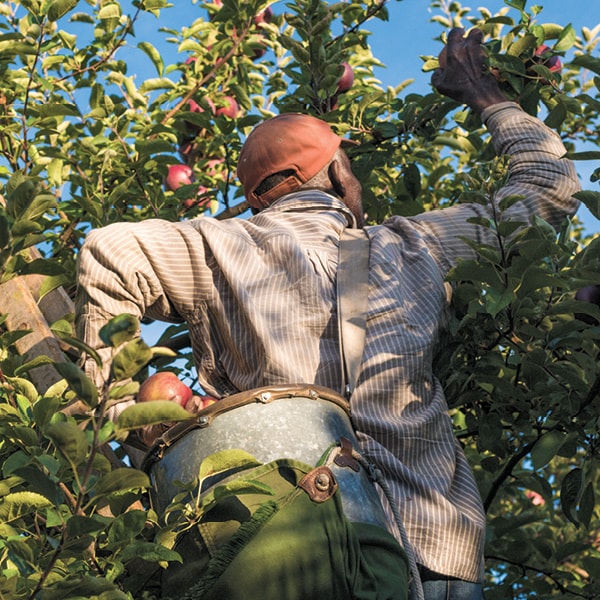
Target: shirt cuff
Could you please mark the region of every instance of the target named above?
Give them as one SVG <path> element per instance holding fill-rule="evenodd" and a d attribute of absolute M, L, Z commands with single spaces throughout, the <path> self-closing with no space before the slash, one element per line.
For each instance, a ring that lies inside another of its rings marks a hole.
<path fill-rule="evenodd" d="M 489 106 L 482 111 L 481 116 L 483 123 L 487 125 L 487 121 L 493 116 L 503 111 L 508 110 L 517 110 L 520 112 L 524 112 L 520 105 L 515 102 L 510 101 L 506 101 Z"/>

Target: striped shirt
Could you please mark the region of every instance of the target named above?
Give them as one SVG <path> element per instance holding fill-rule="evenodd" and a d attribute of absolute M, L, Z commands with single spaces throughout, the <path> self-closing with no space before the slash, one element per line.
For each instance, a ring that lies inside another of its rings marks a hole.
<path fill-rule="evenodd" d="M 111 317 L 123 312 L 168 321 L 187 321 L 200 382 L 206 393 L 219 397 L 262 386 L 305 382 L 339 389 L 341 368 L 336 315 L 336 274 L 340 233 L 355 221 L 343 202 L 323 192 L 307 190 L 286 195 L 253 218 L 221 221 L 205 217 L 178 223 L 156 220 L 111 225 L 89 233 L 80 255 L 77 304 L 79 332 L 87 343 L 101 349 L 98 330 Z M 432 371 L 432 359 L 449 306 L 444 278 L 458 259 L 476 257 L 462 237 L 488 244 L 497 243 L 490 230 L 468 220 L 476 216 L 489 216 L 489 206 L 467 203 L 409 218 L 395 216 L 381 225 L 365 227 L 370 241 L 370 272 L 366 340 L 358 383 L 351 400 L 351 413 L 363 453 L 381 468 L 398 507 L 418 562 L 431 570 L 470 581 L 482 580 L 485 517 L 475 481 L 453 430 L 441 384 Z M 535 213 L 556 226 L 578 207 L 571 195 L 580 188 L 571 161 L 559 158 L 566 152 L 558 136 L 511 102 L 489 107 L 482 115 L 498 153 L 511 155 L 508 181 L 490 205 L 511 194 L 523 196 L 505 212 L 505 218 L 527 222 Z M 99 382 L 102 378 L 89 359 L 85 370 Z"/>

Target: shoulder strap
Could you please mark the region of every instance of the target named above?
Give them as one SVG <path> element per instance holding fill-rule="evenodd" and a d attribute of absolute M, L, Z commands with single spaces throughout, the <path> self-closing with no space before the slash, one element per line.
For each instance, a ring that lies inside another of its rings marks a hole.
<path fill-rule="evenodd" d="M 368 265 L 369 259 L 369 240 L 366 233 L 363 229 L 354 229 L 346 228 L 340 238 L 338 271 L 337 276 L 337 291 L 338 319 L 342 368 L 341 390 L 348 400 L 355 388 L 364 347 L 365 340 L 369 277 Z"/>

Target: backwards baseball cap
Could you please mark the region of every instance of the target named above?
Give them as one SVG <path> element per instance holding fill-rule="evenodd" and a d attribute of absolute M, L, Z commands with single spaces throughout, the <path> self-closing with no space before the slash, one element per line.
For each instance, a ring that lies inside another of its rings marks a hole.
<path fill-rule="evenodd" d="M 247 138 L 240 153 L 237 169 L 237 174 L 243 186 L 245 196 L 249 204 L 255 208 L 265 208 L 278 198 L 295 190 L 318 173 L 331 159 L 342 143 L 356 144 L 357 142 L 343 138 L 334 133 L 326 122 L 306 114 L 286 113 L 274 117 L 258 125 Z M 269 176 L 286 170 L 294 171 L 285 180 L 259 196 L 254 191 Z"/>

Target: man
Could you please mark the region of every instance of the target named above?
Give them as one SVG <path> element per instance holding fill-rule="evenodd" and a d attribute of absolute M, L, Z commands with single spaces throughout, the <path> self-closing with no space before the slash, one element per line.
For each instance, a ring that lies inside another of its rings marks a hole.
<path fill-rule="evenodd" d="M 339 236 L 346 227 L 363 227 L 361 187 L 342 148 L 342 142 L 324 123 L 307 116 L 282 115 L 260 125 L 247 137 L 237 169 L 247 199 L 257 214 L 248 220 L 199 219 L 177 224 L 158 221 L 116 225 L 91 233 L 81 253 L 78 302 L 80 330 L 87 342 L 99 347 L 97 332 L 108 318 L 123 312 L 165 320 L 185 319 L 189 325 L 200 382 L 208 394 L 219 397 L 262 386 L 306 382 L 338 389 L 341 369 L 336 314 L 336 276 Z M 364 455 L 382 470 L 394 507 L 398 509 L 422 576 L 425 598 L 481 599 L 485 516 L 473 476 L 453 432 L 441 386 L 432 371 L 432 359 L 448 303 L 444 277 L 460 258 L 474 258 L 474 253 L 462 238 L 493 244 L 490 231 L 468 221 L 489 211 L 481 205 L 464 204 L 410 218 L 393 217 L 382 225 L 365 227 L 370 242 L 368 307 L 365 345 L 359 378 L 351 400 L 352 419 Z M 495 79 L 485 70 L 480 32 L 451 31 L 444 60 L 432 80 L 438 91 L 473 108 L 486 124 L 498 153 L 511 155 L 508 181 L 489 205 L 514 194 L 523 197 L 506 211 L 505 218 L 527 222 L 535 214 L 557 226 L 578 207 L 571 195 L 579 188 L 572 164 L 560 158 L 566 152 L 557 135 L 504 97 Z M 391 505 L 387 505 L 388 517 L 393 522 Z"/>

